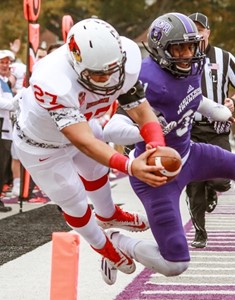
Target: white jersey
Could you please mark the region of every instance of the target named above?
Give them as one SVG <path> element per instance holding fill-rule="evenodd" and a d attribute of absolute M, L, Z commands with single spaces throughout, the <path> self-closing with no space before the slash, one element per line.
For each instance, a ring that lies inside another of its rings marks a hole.
<path fill-rule="evenodd" d="M 113 95 L 104 96 L 95 94 L 85 89 L 82 85 L 78 83 L 76 73 L 70 64 L 67 55 L 67 45 L 64 45 L 41 60 L 36 65 L 30 80 L 30 86 L 22 92 L 20 103 L 20 113 L 18 117 L 18 124 L 24 135 L 38 143 L 44 143 L 62 146 L 66 144 L 70 144 L 70 141 L 59 131 L 65 127 L 75 123 L 87 121 L 93 118 L 99 118 L 104 115 L 111 105 L 118 97 L 119 95 L 124 94 L 133 87 L 138 78 L 141 62 L 141 55 L 137 44 L 126 38 L 122 37 L 123 49 L 127 54 L 127 60 L 125 68 L 125 81 L 123 87 Z"/>
<path fill-rule="evenodd" d="M 26 65 L 24 63 L 20 62 L 14 62 L 11 66 L 11 74 L 15 77 L 16 81 L 14 87 L 18 93 L 23 87 L 23 83 L 26 73 Z"/>

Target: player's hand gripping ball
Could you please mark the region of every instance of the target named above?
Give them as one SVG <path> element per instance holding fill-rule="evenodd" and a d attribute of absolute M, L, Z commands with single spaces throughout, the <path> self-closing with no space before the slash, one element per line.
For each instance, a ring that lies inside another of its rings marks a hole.
<path fill-rule="evenodd" d="M 167 181 L 168 182 L 174 179 L 179 173 L 181 169 L 182 165 L 182 163 L 181 158 L 179 154 L 175 149 L 165 146 L 164 147 L 160 146 L 158 147 L 157 147 L 155 152 L 154 152 L 149 156 L 147 160 L 147 164 L 150 165 L 162 166 L 165 168 L 163 169 L 153 173 L 158 176 L 165 176 L 168 178 Z"/>

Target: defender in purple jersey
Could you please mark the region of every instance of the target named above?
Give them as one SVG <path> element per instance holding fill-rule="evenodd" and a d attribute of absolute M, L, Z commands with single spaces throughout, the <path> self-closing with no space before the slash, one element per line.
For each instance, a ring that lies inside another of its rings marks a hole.
<path fill-rule="evenodd" d="M 146 97 L 157 114 L 162 125 L 165 136 L 166 145 L 175 149 L 180 153 L 183 163 L 182 171 L 173 181 L 158 187 L 151 187 L 130 175 L 130 182 L 133 189 L 143 204 L 146 211 L 155 241 L 136 240 L 114 231 L 107 233 L 115 244 L 125 253 L 152 270 L 167 276 L 174 276 L 180 274 L 187 269 L 190 258 L 189 251 L 182 223 L 179 207 L 179 201 L 182 190 L 189 182 L 221 177 L 235 179 L 235 155 L 216 146 L 206 144 L 194 143 L 190 142 L 190 132 L 194 113 L 198 111 L 212 120 L 227 120 L 231 117 L 231 113 L 227 107 L 220 105 L 202 96 L 201 87 L 201 73 L 203 69 L 204 57 L 204 47 L 203 38 L 199 35 L 195 24 L 185 15 L 178 13 L 169 13 L 157 18 L 150 27 L 148 35 L 148 45 L 147 49 L 150 55 L 143 60 L 139 78 L 145 87 Z M 130 140 L 136 143 L 136 147 L 130 154 L 133 158 L 138 156 L 146 150 L 146 145 L 134 123 L 123 114 L 116 114 L 105 127 L 104 133 L 107 141 L 111 141 L 118 144 Z M 102 265 L 102 274 L 106 283 L 113 284 L 116 279 L 116 269 L 108 269 L 108 264 L 103 258 Z"/>

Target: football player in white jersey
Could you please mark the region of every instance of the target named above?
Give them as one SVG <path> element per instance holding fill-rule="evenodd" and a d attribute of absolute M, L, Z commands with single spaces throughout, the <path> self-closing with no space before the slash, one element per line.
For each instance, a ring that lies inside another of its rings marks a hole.
<path fill-rule="evenodd" d="M 96 120 L 104 114 L 116 99 L 141 128 L 141 133 L 149 148 L 164 144 L 164 139 L 160 124 L 151 109 L 145 97 L 142 85 L 137 81 L 141 64 L 141 55 L 138 46 L 132 41 L 119 35 L 115 29 L 107 23 L 101 20 L 91 18 L 79 22 L 72 27 L 68 35 L 66 44 L 45 57 L 37 63 L 30 80 L 30 86 L 22 92 L 19 98 L 20 109 L 14 132 L 14 143 L 21 162 L 31 175 L 34 181 L 47 195 L 54 202 L 62 208 L 65 219 L 72 228 L 85 238 L 92 248 L 110 261 L 113 266 L 126 273 L 132 273 L 135 269 L 135 265 L 132 259 L 123 253 L 113 245 L 102 229 L 113 227 L 123 228 L 132 231 L 142 231 L 148 229 L 148 219 L 143 215 L 125 212 L 113 203 L 108 178 L 108 168 L 114 168 L 125 173 L 133 175 L 152 186 L 158 186 L 166 182 L 166 178 L 161 178 L 153 174 L 159 167 L 150 166 L 146 165 L 146 159 L 155 149 L 150 149 L 132 161 L 127 157 L 119 153 L 103 141 L 103 133 Z M 93 215 L 88 202 L 88 196 L 93 203 L 95 214 Z"/>

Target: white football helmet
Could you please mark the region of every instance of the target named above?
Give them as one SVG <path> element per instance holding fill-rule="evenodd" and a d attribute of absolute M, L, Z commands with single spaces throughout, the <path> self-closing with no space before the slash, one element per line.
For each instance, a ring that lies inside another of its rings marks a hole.
<path fill-rule="evenodd" d="M 112 95 L 118 90 L 122 88 L 125 78 L 125 71 L 126 53 L 122 50 L 122 46 L 119 34 L 111 25 L 102 20 L 98 19 L 90 18 L 81 21 L 74 25 L 70 30 L 67 37 L 67 42 L 70 63 L 78 75 L 78 82 L 91 92 L 101 95 Z M 91 79 L 91 75 L 110 75 L 108 80 L 104 82 L 97 82 Z"/>

